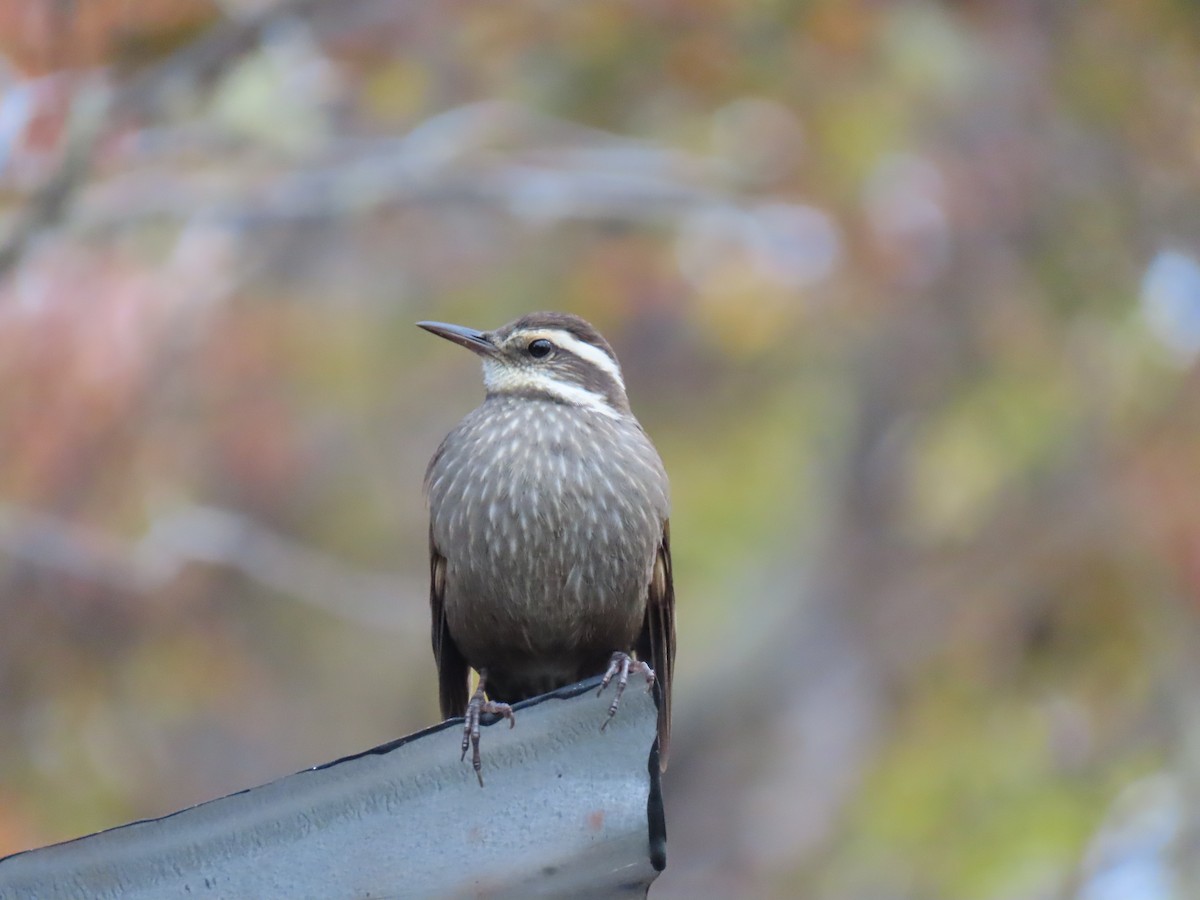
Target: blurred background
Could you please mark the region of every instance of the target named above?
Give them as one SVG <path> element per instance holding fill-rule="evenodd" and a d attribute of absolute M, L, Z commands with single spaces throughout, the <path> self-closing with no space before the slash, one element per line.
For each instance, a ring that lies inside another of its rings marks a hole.
<path fill-rule="evenodd" d="M 1200 7 L 1186 0 L 887 2 L 414 3 L 397 0 L 0 0 L 0 855 L 169 811 L 384 742 L 438 720 L 428 629 L 424 466 L 443 434 L 482 397 L 477 361 L 412 327 L 429 317 L 490 329 L 532 309 L 569 309 L 593 321 L 618 348 L 635 408 L 672 473 L 679 636 L 675 739 L 666 789 L 671 861 L 651 896 L 919 900 L 1166 900 L 1200 895 Z"/>

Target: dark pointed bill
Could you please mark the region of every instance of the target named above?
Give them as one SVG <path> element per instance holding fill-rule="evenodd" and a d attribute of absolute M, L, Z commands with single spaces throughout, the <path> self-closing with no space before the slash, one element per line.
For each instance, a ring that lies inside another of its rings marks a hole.
<path fill-rule="evenodd" d="M 429 321 L 415 323 L 421 328 L 443 338 L 467 348 L 480 355 L 492 355 L 496 353 L 497 348 L 485 332 L 459 325 Z"/>

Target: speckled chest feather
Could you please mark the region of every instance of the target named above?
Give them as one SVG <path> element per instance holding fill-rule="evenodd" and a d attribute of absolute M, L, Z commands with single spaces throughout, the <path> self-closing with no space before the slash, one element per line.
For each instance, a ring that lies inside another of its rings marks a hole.
<path fill-rule="evenodd" d="M 493 395 L 448 434 L 431 463 L 427 476 L 433 542 L 446 559 L 445 611 L 450 632 L 473 667 L 523 671 L 522 677 L 547 689 L 569 682 L 614 650 L 631 647 L 645 614 L 646 593 L 669 505 L 666 477 L 658 454 L 632 415 L 612 416 L 550 400 Z"/>

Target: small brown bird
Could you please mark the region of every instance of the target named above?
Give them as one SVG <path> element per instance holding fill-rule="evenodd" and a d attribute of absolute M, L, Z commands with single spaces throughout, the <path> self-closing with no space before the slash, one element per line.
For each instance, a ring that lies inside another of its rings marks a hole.
<path fill-rule="evenodd" d="M 432 637 L 443 717 L 465 715 L 463 754 L 473 745 L 473 766 L 480 779 L 479 718 L 486 711 L 514 720 L 510 704 L 604 672 L 601 691 L 615 678 L 616 688 L 603 728 L 614 715 L 631 672 L 642 671 L 657 692 L 660 766 L 666 768 L 670 729 L 671 684 L 675 649 L 674 596 L 669 539 L 669 486 L 661 458 L 630 409 L 620 367 L 611 346 L 589 323 L 574 315 L 540 311 L 488 332 L 436 322 L 419 322 L 420 327 L 467 348 L 482 358 L 486 399 L 445 437 L 428 466 L 425 482 L 430 511 Z M 469 698 L 469 668 L 479 671 L 478 688 Z"/>

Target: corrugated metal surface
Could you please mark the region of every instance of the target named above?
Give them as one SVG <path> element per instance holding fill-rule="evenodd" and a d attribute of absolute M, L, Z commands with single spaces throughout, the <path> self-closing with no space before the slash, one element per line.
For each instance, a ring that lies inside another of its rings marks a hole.
<path fill-rule="evenodd" d="M 608 698 L 596 699 L 593 680 L 520 705 L 514 730 L 501 723 L 483 728 L 484 788 L 479 788 L 469 762 L 459 762 L 461 726 L 452 721 L 366 752 L 154 820 L 143 821 L 0 860 L 0 898 L 155 898 L 244 898 L 599 897 L 643 896 L 665 860 L 665 835 L 657 772 L 654 702 L 637 680 L 629 687 L 616 720 L 600 733 Z"/>

